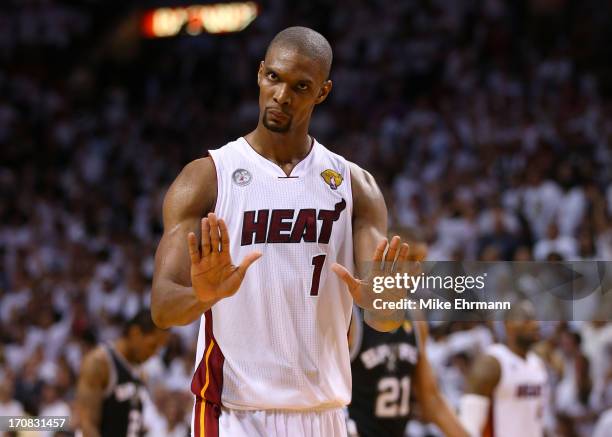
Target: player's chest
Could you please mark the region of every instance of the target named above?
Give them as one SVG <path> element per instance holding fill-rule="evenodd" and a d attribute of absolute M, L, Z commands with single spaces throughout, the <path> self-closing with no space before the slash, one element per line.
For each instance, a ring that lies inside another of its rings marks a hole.
<path fill-rule="evenodd" d="M 341 200 L 349 201 L 349 197 L 353 197 L 349 185 L 340 174 L 330 169 L 325 169 L 320 172 L 316 169 L 300 176 L 288 176 L 263 170 L 257 166 L 251 166 L 247 168 L 237 168 L 225 174 L 218 194 L 223 202 L 231 207 L 244 210 L 266 208 L 270 209 L 307 208 L 328 208 L 332 207 Z"/>
<path fill-rule="evenodd" d="M 535 400 L 540 399 L 543 395 L 547 377 L 545 373 L 540 369 L 527 366 L 521 367 L 517 366 L 513 373 L 508 372 L 504 375 L 502 387 L 500 387 L 500 394 L 505 398 L 524 401 Z"/>
<path fill-rule="evenodd" d="M 228 223 L 230 229 L 240 230 L 242 245 L 267 242 L 271 243 L 310 242 L 327 243 L 334 228 L 344 226 L 351 220 L 351 209 L 352 195 L 348 186 L 339 180 L 331 184 L 333 188 L 318 174 L 295 177 L 281 177 L 265 173 L 254 174 L 246 169 L 234 171 L 231 176 L 231 182 L 226 180 L 218 200 L 217 211 Z"/>

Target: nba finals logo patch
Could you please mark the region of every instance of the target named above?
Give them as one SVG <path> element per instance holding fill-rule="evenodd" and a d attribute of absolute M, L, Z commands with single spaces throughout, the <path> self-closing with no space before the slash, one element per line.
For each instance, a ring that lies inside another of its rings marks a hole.
<path fill-rule="evenodd" d="M 232 179 L 235 184 L 239 186 L 244 186 L 248 185 L 251 181 L 252 177 L 251 173 L 247 170 L 243 169 L 238 169 L 234 171 L 232 175 Z"/>
<path fill-rule="evenodd" d="M 327 169 L 321 173 L 322 178 L 324 179 L 325 183 L 329 185 L 332 190 L 336 190 L 343 182 L 343 178 L 340 174 L 335 171 L 330 169 Z"/>

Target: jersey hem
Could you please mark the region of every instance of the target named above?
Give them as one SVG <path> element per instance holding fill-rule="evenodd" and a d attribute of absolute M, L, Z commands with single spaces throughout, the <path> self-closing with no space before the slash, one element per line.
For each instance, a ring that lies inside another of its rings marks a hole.
<path fill-rule="evenodd" d="M 323 407 L 303 408 L 273 408 L 251 407 L 247 407 L 234 404 L 228 402 L 223 400 L 222 404 L 222 408 L 233 410 L 242 411 L 264 411 L 269 412 L 292 413 L 300 413 L 319 412 L 332 411 L 342 409 L 348 406 L 348 403 L 344 404 L 332 405 Z"/>

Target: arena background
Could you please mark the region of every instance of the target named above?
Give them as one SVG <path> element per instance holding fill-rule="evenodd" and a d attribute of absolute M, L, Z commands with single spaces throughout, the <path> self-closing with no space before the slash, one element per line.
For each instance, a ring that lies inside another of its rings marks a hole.
<path fill-rule="evenodd" d="M 187 2 L 10 0 L 0 4 L 0 404 L 0 416 L 22 410 L 31 415 L 70 415 L 81 357 L 98 342 L 117 337 L 122 321 L 149 303 L 154 251 L 161 234 L 161 202 L 170 183 L 186 163 L 253 129 L 258 115 L 256 69 L 273 34 L 290 25 L 309 25 L 328 37 L 334 49 L 332 96 L 314 112 L 312 132 L 319 141 L 372 172 L 382 188 L 390 211 L 390 224 L 429 243 L 429 260 L 543 260 L 555 257 L 567 260 L 612 260 L 612 3 L 604 0 L 364 0 L 260 1 L 256 19 L 241 31 L 210 35 L 196 19 L 170 28 L 170 36 L 153 38 L 150 11 L 163 6 L 189 6 Z M 555 436 L 589 437 L 596 419 L 612 404 L 612 323 L 543 323 L 544 349 L 553 385 L 549 422 Z M 168 346 L 145 365 L 154 404 L 147 412 L 155 436 L 186 436 L 192 401 L 189 391 L 198 326 L 174 329 Z M 445 393 L 455 405 L 463 389 L 470 362 L 497 332 L 484 325 L 441 323 L 433 325 L 429 353 Z M 435 435 L 435 431 L 412 420 L 410 436 Z"/>

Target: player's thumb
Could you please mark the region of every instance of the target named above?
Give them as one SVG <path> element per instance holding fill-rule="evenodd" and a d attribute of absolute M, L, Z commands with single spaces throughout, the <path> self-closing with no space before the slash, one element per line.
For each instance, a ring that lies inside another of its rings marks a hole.
<path fill-rule="evenodd" d="M 360 284 L 360 281 L 353 277 L 351 273 L 342 265 L 334 262 L 331 266 L 331 270 L 339 276 L 342 281 L 346 283 L 349 289 L 352 293 L 355 288 Z"/>
<path fill-rule="evenodd" d="M 262 252 L 254 251 L 245 256 L 242 261 L 237 270 L 241 278 L 245 276 L 247 269 L 257 260 L 262 256 Z"/>

